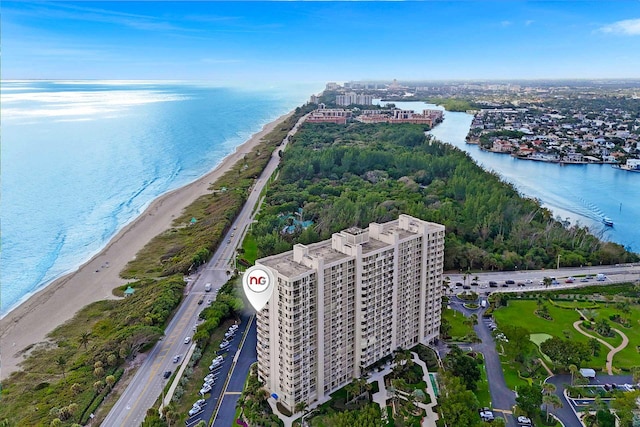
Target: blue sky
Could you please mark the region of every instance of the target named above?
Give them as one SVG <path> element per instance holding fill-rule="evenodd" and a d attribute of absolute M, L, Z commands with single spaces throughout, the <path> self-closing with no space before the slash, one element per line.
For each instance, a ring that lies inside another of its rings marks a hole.
<path fill-rule="evenodd" d="M 2 2 L 2 79 L 153 79 L 204 80 L 233 83 L 272 82 L 314 82 L 396 78 L 400 80 L 559 78 L 640 78 L 640 1 L 504 1 L 347 2 L 110 2 Z"/>

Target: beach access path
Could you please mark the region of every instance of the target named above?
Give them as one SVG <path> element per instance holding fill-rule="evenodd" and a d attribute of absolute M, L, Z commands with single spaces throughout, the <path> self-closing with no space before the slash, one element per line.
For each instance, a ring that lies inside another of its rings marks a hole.
<path fill-rule="evenodd" d="M 268 124 L 228 156 L 213 170 L 190 184 L 170 192 L 158 198 L 137 218 L 126 226 L 97 254 L 75 271 L 60 278 L 32 296 L 0 320 L 0 346 L 2 353 L 0 379 L 5 379 L 13 372 L 19 369 L 19 363 L 38 345 L 46 345 L 47 340 L 46 336 L 58 326 L 71 319 L 81 308 L 96 301 L 115 298 L 112 293 L 113 289 L 126 283 L 118 274 L 134 256 L 154 237 L 171 227 L 174 218 L 179 216 L 183 210 L 201 196 L 210 192 L 209 187 L 243 157 L 246 152 L 250 151 L 270 132 L 293 113 L 288 113 Z"/>

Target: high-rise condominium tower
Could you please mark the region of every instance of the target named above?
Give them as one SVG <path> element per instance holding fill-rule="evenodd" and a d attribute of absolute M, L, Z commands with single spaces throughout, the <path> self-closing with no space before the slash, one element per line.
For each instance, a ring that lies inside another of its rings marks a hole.
<path fill-rule="evenodd" d="M 296 244 L 292 251 L 258 260 L 255 264 L 271 271 L 275 280 L 275 288 L 266 306 L 257 316 L 258 341 L 257 346 L 259 376 L 270 393 L 275 393 L 282 404 L 292 411 L 298 402 L 310 404 L 359 377 L 371 365 L 399 348 L 409 348 L 419 343 L 428 343 L 438 336 L 440 326 L 445 227 L 401 214 L 399 219 L 382 224 L 371 223 L 367 229 L 351 228 L 334 234 L 330 240 L 308 245 Z"/>

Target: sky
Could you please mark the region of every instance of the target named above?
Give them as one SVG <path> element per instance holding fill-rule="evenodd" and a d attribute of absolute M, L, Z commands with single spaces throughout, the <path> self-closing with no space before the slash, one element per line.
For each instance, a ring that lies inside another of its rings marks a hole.
<path fill-rule="evenodd" d="M 15 2 L 3 0 L 1 17 L 2 79 L 77 79 L 202 80 L 237 84 L 261 82 L 315 82 L 359 80 L 545 79 L 550 78 L 640 78 L 640 0 L 578 1 L 518 1 L 328 2 L 173 2 L 169 1 L 63 2 Z"/>

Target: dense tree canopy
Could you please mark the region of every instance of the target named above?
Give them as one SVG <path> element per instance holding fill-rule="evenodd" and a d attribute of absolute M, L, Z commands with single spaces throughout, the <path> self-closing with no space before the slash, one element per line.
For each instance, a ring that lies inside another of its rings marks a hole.
<path fill-rule="evenodd" d="M 628 253 L 619 245 L 601 242 L 582 227 L 566 228 L 535 200 L 522 198 L 512 186 L 501 181 L 497 175 L 484 171 L 464 153 L 450 145 L 431 140 L 420 125 L 359 124 L 355 123 L 347 126 L 327 124 L 305 124 L 293 139 L 293 144 L 284 154 L 279 177 L 267 191 L 267 203 L 253 232 L 257 239 L 260 257 L 288 250 L 294 242 L 308 243 L 329 238 L 332 233 L 351 226 L 366 226 L 371 222 L 383 222 L 397 218 L 398 214 L 404 213 L 446 225 L 445 269 L 503 269 L 553 267 L 559 253 L 569 265 L 580 265 L 623 262 L 637 259 L 635 255 Z M 313 221 L 313 225 L 305 229 L 301 224 L 302 220 Z"/>

